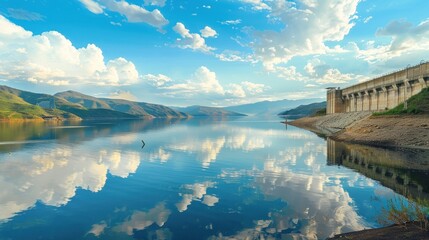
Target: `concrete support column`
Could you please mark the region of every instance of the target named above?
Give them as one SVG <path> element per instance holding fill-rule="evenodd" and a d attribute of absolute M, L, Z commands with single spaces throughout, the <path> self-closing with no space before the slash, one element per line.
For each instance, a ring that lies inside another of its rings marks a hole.
<path fill-rule="evenodd" d="M 405 87 L 404 92 L 404 101 L 405 101 L 410 97 L 412 96 L 412 92 L 413 90 L 411 85 L 409 81 L 407 80 L 405 80 L 404 83 Z"/>
<path fill-rule="evenodd" d="M 422 86 L 422 88 L 425 88 L 429 86 L 427 84 L 423 77 L 419 77 L 418 80 L 419 82 Z"/>
<path fill-rule="evenodd" d="M 375 108 L 370 110 L 374 110 L 378 111 L 379 109 L 379 94 L 377 90 L 376 89 L 372 89 L 373 93 L 374 93 L 373 97 L 375 98 L 374 100 L 374 104 Z"/>
<path fill-rule="evenodd" d="M 394 95 L 395 93 L 394 97 L 395 101 L 394 103 L 394 106 L 397 106 L 399 103 L 399 89 L 397 85 L 395 84 L 392 85 L 392 86 L 394 90 Z"/>
<path fill-rule="evenodd" d="M 364 110 L 369 110 L 367 111 L 371 110 L 371 103 L 372 99 L 370 91 L 366 90 L 365 90 L 366 100 L 368 103 L 367 105 L 368 107 L 364 107 Z M 365 101 L 365 96 L 364 99 Z M 364 105 L 365 106 L 365 102 Z"/>

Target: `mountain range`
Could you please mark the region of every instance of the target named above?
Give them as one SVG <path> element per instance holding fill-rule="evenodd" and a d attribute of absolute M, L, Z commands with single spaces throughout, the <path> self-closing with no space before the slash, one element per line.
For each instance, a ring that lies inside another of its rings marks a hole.
<path fill-rule="evenodd" d="M 142 102 L 137 102 L 119 99 L 99 98 L 87 95 L 74 91 L 68 91 L 57 93 L 53 95 L 31 92 L 0 85 L 0 119 L 91 119 L 130 119 L 153 118 L 178 118 L 201 117 L 224 117 L 254 115 L 268 115 L 275 116 L 280 112 L 304 104 L 314 102 L 321 99 L 288 100 L 274 101 L 266 101 L 249 104 L 221 108 L 217 107 L 196 106 L 184 107 L 169 107 L 157 104 Z"/>
<path fill-rule="evenodd" d="M 274 116 L 286 110 L 292 109 L 302 105 L 308 104 L 321 101 L 321 99 L 315 98 L 311 99 L 290 100 L 286 99 L 275 101 L 264 101 L 253 103 L 241 105 L 226 107 L 224 108 L 225 110 L 239 112 L 247 115 L 256 116 Z"/>

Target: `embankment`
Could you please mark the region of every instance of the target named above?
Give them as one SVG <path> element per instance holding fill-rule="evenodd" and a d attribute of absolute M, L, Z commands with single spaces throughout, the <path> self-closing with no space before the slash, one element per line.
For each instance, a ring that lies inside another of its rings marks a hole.
<path fill-rule="evenodd" d="M 391 147 L 422 148 L 429 149 L 429 115 L 425 114 L 419 115 L 404 115 L 382 116 L 372 116 L 371 112 L 359 112 L 355 113 L 345 113 L 335 114 L 318 117 L 308 117 L 299 119 L 289 123 L 288 124 L 307 129 L 316 133 L 327 136 L 335 140 L 353 143 L 376 146 Z"/>

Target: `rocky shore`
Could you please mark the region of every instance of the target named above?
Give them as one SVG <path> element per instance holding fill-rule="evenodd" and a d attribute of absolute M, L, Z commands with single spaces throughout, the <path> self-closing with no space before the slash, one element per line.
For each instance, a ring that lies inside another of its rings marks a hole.
<path fill-rule="evenodd" d="M 358 112 L 354 113 L 342 113 L 316 117 L 306 117 L 288 123 L 288 124 L 309 130 L 321 135 L 326 136 L 338 141 L 375 146 L 388 147 L 420 148 L 425 149 L 429 149 L 429 115 L 409 115 L 387 116 L 372 116 L 372 112 Z"/>

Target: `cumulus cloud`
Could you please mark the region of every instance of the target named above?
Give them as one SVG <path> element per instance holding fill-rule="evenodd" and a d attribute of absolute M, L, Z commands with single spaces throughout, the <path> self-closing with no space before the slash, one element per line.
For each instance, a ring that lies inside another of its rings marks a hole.
<path fill-rule="evenodd" d="M 386 27 L 377 30 L 376 35 L 378 37 L 390 38 L 391 42 L 388 44 L 375 45 L 373 41 L 368 42 L 361 50 L 356 44 L 353 44 L 353 48 L 357 53 L 358 57 L 372 63 L 381 61 L 382 62 L 409 54 L 414 54 L 420 52 L 426 52 L 429 47 L 429 20 L 423 21 L 416 26 L 411 23 L 404 20 L 391 21 Z"/>
<path fill-rule="evenodd" d="M 333 68 L 329 65 L 316 58 L 315 58 L 307 62 L 304 68 L 308 75 L 311 80 L 312 78 L 314 82 L 322 84 L 338 84 L 345 83 L 349 82 L 353 80 L 359 81 L 365 78 L 363 75 L 360 75 L 348 73 L 341 73 L 341 71 L 335 68 Z"/>
<path fill-rule="evenodd" d="M 269 31 L 255 32 L 256 40 L 252 47 L 257 58 L 261 60 L 267 69 L 273 70 L 275 65 L 281 63 L 285 63 L 297 56 L 304 56 L 325 53 L 330 49 L 325 45 L 325 41 L 340 41 L 346 36 L 354 25 L 356 10 L 359 0 L 355 0 L 337 1 L 333 0 L 321 1 L 297 1 L 296 3 L 283 0 L 277 0 L 275 1 L 267 2 L 271 8 L 269 16 L 272 19 L 283 23 L 285 27 L 280 31 Z"/>
<path fill-rule="evenodd" d="M 172 81 L 171 78 L 165 75 L 161 74 L 155 75 L 151 74 L 147 74 L 142 77 L 144 81 L 145 80 L 146 81 L 151 85 L 158 87 L 160 87 L 166 84 L 167 83 Z"/>
<path fill-rule="evenodd" d="M 228 85 L 229 89 L 227 91 L 228 94 L 232 96 L 239 97 L 237 98 L 242 98 L 246 97 L 246 93 L 243 88 L 244 87 L 239 84 L 230 84 Z"/>
<path fill-rule="evenodd" d="M 131 4 L 124 0 L 119 1 L 113 0 L 79 0 L 87 9 L 93 13 L 98 14 L 104 13 L 105 11 L 109 11 L 118 13 L 126 17 L 128 21 L 133 23 L 142 22 L 146 23 L 159 29 L 168 24 L 169 23 L 158 9 L 154 9 L 153 11 L 149 11 L 142 7 L 134 4 Z M 145 2 L 147 2 L 151 5 L 165 4 L 165 0 L 149 0 Z"/>
<path fill-rule="evenodd" d="M 123 58 L 112 59 L 105 63 L 102 50 L 93 44 L 89 44 L 85 47 L 79 48 L 74 47 L 72 42 L 60 33 L 55 31 L 45 32 L 39 35 L 33 35 L 33 33 L 25 30 L 21 26 L 16 25 L 0 15 L 0 49 L 2 53 L 0 56 L 0 77 L 9 80 L 23 80 L 54 85 L 81 84 L 112 85 L 116 86 L 121 85 L 126 85 L 138 82 L 139 78 L 138 73 L 133 63 Z"/>
<path fill-rule="evenodd" d="M 217 32 L 215 30 L 208 26 L 205 26 L 204 29 L 200 30 L 201 36 L 205 38 L 214 37 L 218 36 L 217 35 Z"/>
<path fill-rule="evenodd" d="M 162 88 L 168 90 L 169 90 L 177 94 L 195 95 L 198 94 L 218 94 L 223 95 L 225 91 L 223 87 L 220 84 L 216 77 L 216 73 L 210 70 L 206 66 L 202 66 L 197 69 L 193 76 L 191 80 L 186 81 L 185 83 L 181 83 L 175 84 L 168 86 Z"/>
<path fill-rule="evenodd" d="M 173 30 L 181 36 L 181 38 L 177 39 L 177 46 L 184 49 L 190 48 L 190 49 L 203 52 L 209 52 L 213 50 L 214 50 L 214 48 L 207 46 L 205 40 L 200 34 L 196 33 L 190 33 L 190 30 L 186 28 L 184 24 L 179 22 L 173 27 Z"/>

